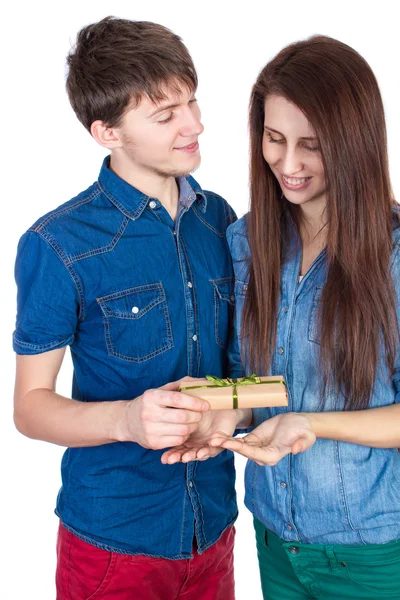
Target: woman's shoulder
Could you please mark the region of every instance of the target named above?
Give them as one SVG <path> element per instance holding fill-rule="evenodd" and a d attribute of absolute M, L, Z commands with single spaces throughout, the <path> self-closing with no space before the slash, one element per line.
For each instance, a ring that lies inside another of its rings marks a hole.
<path fill-rule="evenodd" d="M 227 228 L 227 238 L 229 235 L 230 239 L 236 235 L 243 235 L 247 237 L 247 227 L 249 212 L 239 219 L 238 219 Z"/>
<path fill-rule="evenodd" d="M 391 267 L 392 277 L 393 275 L 396 283 L 397 283 L 398 275 L 400 275 L 400 207 L 395 206 L 393 209 L 392 234 L 392 246 Z"/>
<path fill-rule="evenodd" d="M 246 214 L 228 227 L 226 234 L 228 245 L 234 262 L 243 260 L 249 257 L 250 251 L 248 240 L 248 230 L 247 226 L 248 218 L 248 214 Z"/>

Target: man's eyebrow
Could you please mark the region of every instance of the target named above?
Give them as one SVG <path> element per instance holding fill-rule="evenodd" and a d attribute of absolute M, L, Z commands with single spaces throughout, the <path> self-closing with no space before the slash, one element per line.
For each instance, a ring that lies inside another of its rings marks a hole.
<path fill-rule="evenodd" d="M 154 111 L 150 114 L 148 118 L 151 118 L 157 114 L 166 110 L 169 110 L 175 108 L 179 106 L 179 103 L 172 103 L 174 104 L 169 104 L 160 106 Z"/>
<path fill-rule="evenodd" d="M 282 133 L 278 131 L 267 125 L 264 125 L 264 128 L 269 130 L 270 131 L 278 134 L 284 137 Z M 315 137 L 300 137 L 301 140 L 313 141 L 317 140 L 317 137 L 313 136 Z"/>

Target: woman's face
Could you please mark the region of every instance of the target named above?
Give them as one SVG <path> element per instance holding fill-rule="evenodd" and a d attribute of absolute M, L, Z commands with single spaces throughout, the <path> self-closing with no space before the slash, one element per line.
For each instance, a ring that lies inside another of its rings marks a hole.
<path fill-rule="evenodd" d="M 326 200 L 326 185 L 323 165 L 320 154 L 319 143 L 314 130 L 304 114 L 299 108 L 281 96 L 271 95 L 265 100 L 265 111 L 263 145 L 263 156 L 280 184 L 283 194 L 289 202 L 301 206 L 306 213 L 321 214 L 325 206 Z"/>

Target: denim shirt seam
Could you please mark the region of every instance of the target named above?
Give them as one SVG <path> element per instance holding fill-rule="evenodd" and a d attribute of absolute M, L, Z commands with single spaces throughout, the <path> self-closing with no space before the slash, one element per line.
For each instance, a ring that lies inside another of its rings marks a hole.
<path fill-rule="evenodd" d="M 236 222 L 237 218 L 237 216 L 235 212 L 226 200 L 222 198 L 226 224 L 226 228 L 228 228 L 232 223 Z"/>
<path fill-rule="evenodd" d="M 187 273 L 193 285 L 191 289 L 193 300 L 193 322 L 195 334 L 200 329 L 198 319 L 197 301 L 196 292 L 196 287 L 188 255 L 182 238 L 180 238 L 180 242 L 184 256 L 185 260 L 185 272 L 187 267 Z M 199 374 L 200 358 L 201 350 L 201 336 L 197 338 L 196 347 L 198 361 L 197 362 L 197 371 L 195 374 L 197 377 Z M 192 344 L 189 345 L 192 346 Z"/>
<path fill-rule="evenodd" d="M 73 281 L 78 293 L 80 307 L 79 314 L 79 321 L 83 321 L 85 317 L 85 302 L 82 283 L 78 275 L 73 267 L 70 259 L 55 239 L 51 235 L 45 227 L 41 226 L 40 228 L 29 230 L 40 236 L 56 254 L 64 266 L 72 280 Z"/>
<path fill-rule="evenodd" d="M 150 199 L 149 197 L 143 194 L 140 202 L 135 211 L 132 211 L 126 208 L 99 180 L 98 185 L 101 191 L 108 200 L 123 214 L 127 217 L 132 220 L 136 220 L 141 216 L 147 205 Z"/>
<path fill-rule="evenodd" d="M 204 518 L 200 496 L 197 490 L 195 482 L 195 468 L 192 475 L 193 486 L 192 490 L 196 493 L 196 501 L 193 505 L 194 512 L 195 516 L 195 524 L 196 538 L 198 537 L 198 533 L 199 529 L 201 534 L 202 539 L 201 541 L 207 544 L 206 538 L 204 530 Z"/>
<path fill-rule="evenodd" d="M 80 200 L 69 206 L 62 208 L 58 209 L 49 215 L 35 227 L 31 227 L 28 231 L 33 231 L 40 234 L 41 229 L 46 228 L 48 224 L 59 217 L 69 213 L 78 208 L 93 201 L 96 197 L 100 195 L 100 190 L 96 189 L 90 195 Z"/>
<path fill-rule="evenodd" d="M 181 531 L 180 550 L 179 549 L 181 555 L 182 554 L 184 541 L 185 528 L 186 508 L 187 497 L 187 493 L 186 489 L 184 489 L 183 494 L 184 494 L 183 499 L 183 503 L 182 524 Z"/>
<path fill-rule="evenodd" d="M 16 344 L 23 348 L 30 349 L 35 351 L 40 350 L 43 352 L 59 347 L 63 347 L 70 344 L 75 337 L 72 335 L 65 339 L 60 341 L 51 342 L 43 345 L 26 342 L 22 340 L 17 336 L 14 331 L 13 337 Z"/>
<path fill-rule="evenodd" d="M 216 229 L 201 216 L 197 209 L 193 204 L 192 206 L 193 210 L 198 219 L 207 227 L 212 231 L 218 236 L 224 238 L 222 237 L 226 237 L 226 233 L 220 232 Z"/>
<path fill-rule="evenodd" d="M 124 217 L 118 230 L 109 244 L 75 255 L 71 256 L 69 259 L 71 263 L 75 262 L 103 254 L 109 252 L 113 251 L 122 237 L 125 232 L 130 221 L 130 219 L 124 215 Z"/>
<path fill-rule="evenodd" d="M 204 528 L 204 523 L 205 523 L 202 504 L 201 499 L 201 497 L 197 490 L 195 477 L 199 463 L 195 461 L 193 472 L 193 478 L 194 488 L 195 488 L 198 500 L 199 509 L 201 517 L 200 521 L 200 525 L 203 539 L 205 545 L 207 545 L 207 540 Z"/>
<path fill-rule="evenodd" d="M 63 527 L 68 531 L 80 539 L 87 543 L 98 548 L 111 552 L 124 555 L 131 556 L 145 556 L 151 558 L 161 558 L 169 560 L 178 560 L 187 559 L 189 556 L 181 553 L 173 557 L 166 556 L 161 554 L 153 554 L 142 552 L 136 552 L 136 553 L 99 542 L 79 532 L 72 527 L 68 525 L 63 521 L 61 521 Z"/>

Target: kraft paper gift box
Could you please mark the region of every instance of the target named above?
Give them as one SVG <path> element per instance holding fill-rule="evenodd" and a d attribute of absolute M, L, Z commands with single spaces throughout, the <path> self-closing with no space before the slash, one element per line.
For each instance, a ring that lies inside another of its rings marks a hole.
<path fill-rule="evenodd" d="M 283 376 L 277 376 L 259 377 L 253 375 L 236 379 L 231 378 L 223 379 L 211 376 L 191 382 L 189 381 L 181 383 L 179 391 L 188 395 L 198 397 L 207 401 L 210 405 L 211 409 L 254 408 L 278 406 L 287 406 L 288 402 L 286 386 Z"/>

